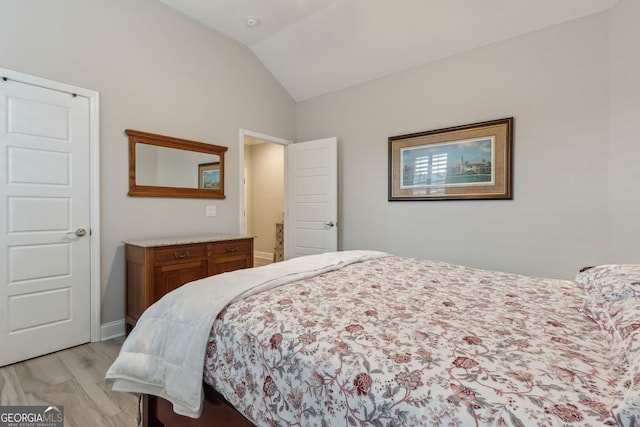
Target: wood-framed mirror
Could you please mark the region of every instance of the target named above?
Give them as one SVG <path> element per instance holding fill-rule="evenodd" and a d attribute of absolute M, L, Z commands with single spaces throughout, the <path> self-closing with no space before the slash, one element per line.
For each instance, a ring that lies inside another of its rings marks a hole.
<path fill-rule="evenodd" d="M 128 129 L 124 131 L 129 137 L 129 196 L 202 198 L 225 199 L 224 186 L 224 155 L 228 147 L 221 146 Z"/>

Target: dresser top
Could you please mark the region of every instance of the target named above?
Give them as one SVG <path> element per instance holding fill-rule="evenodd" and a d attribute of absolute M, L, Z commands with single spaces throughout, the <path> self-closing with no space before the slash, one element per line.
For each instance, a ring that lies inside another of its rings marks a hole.
<path fill-rule="evenodd" d="M 143 247 L 155 247 L 187 244 L 198 243 L 211 242 L 246 239 L 253 238 L 253 236 L 224 234 L 215 234 L 213 235 L 197 235 L 193 236 L 171 237 L 148 239 L 127 240 L 122 242 L 129 245 Z"/>

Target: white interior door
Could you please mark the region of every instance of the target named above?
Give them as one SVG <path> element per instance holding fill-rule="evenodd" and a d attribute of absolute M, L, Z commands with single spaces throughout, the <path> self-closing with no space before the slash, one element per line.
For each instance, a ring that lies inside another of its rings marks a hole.
<path fill-rule="evenodd" d="M 91 268 L 90 141 L 89 98 L 11 80 L 0 81 L 0 366 L 91 341 Z"/>
<path fill-rule="evenodd" d="M 287 146 L 285 152 L 286 161 L 285 176 L 286 183 L 285 240 L 284 246 L 286 259 L 299 256 L 338 250 L 338 196 L 337 173 L 337 137 L 323 139 L 292 144 Z"/>

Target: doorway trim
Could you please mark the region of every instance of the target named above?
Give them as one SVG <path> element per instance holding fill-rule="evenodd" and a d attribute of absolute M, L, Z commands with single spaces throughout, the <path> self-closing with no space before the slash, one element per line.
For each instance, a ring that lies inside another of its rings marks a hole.
<path fill-rule="evenodd" d="M 100 221 L 99 142 L 99 93 L 94 91 L 74 86 L 3 68 L 0 68 L 0 78 L 7 78 L 21 83 L 85 97 L 89 99 L 89 118 L 90 192 L 90 226 L 91 244 L 90 267 L 91 271 L 90 278 L 90 320 L 91 342 L 101 341 L 101 305 L 100 266 Z"/>
<path fill-rule="evenodd" d="M 279 144 L 285 146 L 293 143 L 293 141 L 260 133 L 251 130 L 239 129 L 238 159 L 239 187 L 239 222 L 238 229 L 240 234 L 244 234 L 244 213 L 245 209 L 244 194 L 245 190 L 244 173 L 244 146 L 245 138 L 248 137 L 262 140 L 271 143 Z M 285 191 L 285 199 L 284 201 L 285 207 L 287 206 L 286 193 Z M 285 169 L 285 183 L 286 181 L 286 167 Z M 287 213 L 285 208 L 285 221 Z"/>

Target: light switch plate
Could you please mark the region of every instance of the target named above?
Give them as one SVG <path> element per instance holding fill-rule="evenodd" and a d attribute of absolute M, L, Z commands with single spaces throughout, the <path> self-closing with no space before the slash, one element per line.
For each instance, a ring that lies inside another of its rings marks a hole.
<path fill-rule="evenodd" d="M 213 206 L 206 206 L 206 216 L 209 217 L 213 217 L 217 216 L 217 208 L 214 204 Z"/>

